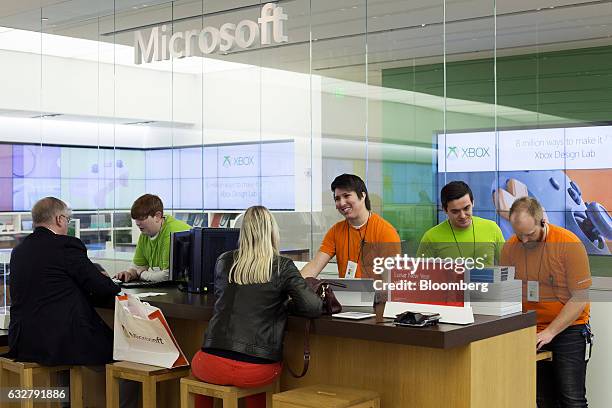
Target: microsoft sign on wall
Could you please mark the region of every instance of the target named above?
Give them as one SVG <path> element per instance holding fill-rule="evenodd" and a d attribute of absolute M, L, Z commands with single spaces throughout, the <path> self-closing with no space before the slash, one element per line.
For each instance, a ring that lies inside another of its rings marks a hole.
<path fill-rule="evenodd" d="M 288 18 L 282 8 L 273 3 L 267 3 L 262 7 L 260 16 L 256 22 L 251 20 L 242 20 L 236 24 L 226 23 L 218 27 L 207 26 L 200 30 L 192 30 L 170 33 L 167 25 L 152 28 L 147 40 L 143 35 L 142 31 L 136 31 L 134 40 L 135 50 L 135 64 L 149 63 L 153 61 L 157 61 L 194 56 L 201 56 L 217 52 L 226 52 L 236 49 L 246 49 L 251 47 L 259 40 L 260 45 L 269 45 L 275 43 L 288 42 L 288 37 L 285 33 L 285 22 Z"/>

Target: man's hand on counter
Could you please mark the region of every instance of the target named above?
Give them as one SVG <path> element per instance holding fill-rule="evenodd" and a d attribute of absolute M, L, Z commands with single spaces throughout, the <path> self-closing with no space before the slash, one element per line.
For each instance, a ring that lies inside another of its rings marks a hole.
<path fill-rule="evenodd" d="M 128 282 L 130 281 L 139 279 L 139 275 L 137 270 L 135 269 L 127 269 L 129 270 L 118 272 L 115 276 L 116 278 L 124 282 Z"/>

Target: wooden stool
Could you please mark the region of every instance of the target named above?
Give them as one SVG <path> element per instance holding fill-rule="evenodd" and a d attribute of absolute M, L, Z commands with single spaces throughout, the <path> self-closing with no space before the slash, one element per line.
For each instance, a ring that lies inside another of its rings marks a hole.
<path fill-rule="evenodd" d="M 43 366 L 36 363 L 26 362 L 19 362 L 12 359 L 2 357 L 0 360 L 0 387 L 7 387 L 6 383 L 8 371 L 19 375 L 19 388 L 24 389 L 32 389 L 34 385 L 33 380 L 34 375 L 42 374 L 44 379 L 43 387 L 47 388 L 51 387 L 51 374 L 63 371 L 70 371 L 70 402 L 72 408 L 83 408 L 83 387 L 81 366 Z M 34 399 L 21 401 L 21 406 L 29 408 L 34 406 Z"/>
<path fill-rule="evenodd" d="M 183 367 L 171 369 L 131 362 L 123 361 L 106 364 L 106 408 L 113 408 L 119 407 L 119 379 L 131 380 L 142 383 L 142 397 L 143 407 L 152 408 L 156 408 L 156 395 L 157 383 L 187 376 L 189 373 L 189 367 Z"/>
<path fill-rule="evenodd" d="M 349 388 L 330 385 L 316 385 L 291 390 L 273 395 L 273 408 L 307 408 L 305 407 L 322 408 L 380 408 L 380 397 L 377 392 L 366 390 Z"/>
<path fill-rule="evenodd" d="M 257 388 L 242 388 L 231 386 L 225 386 L 212 384 L 201 381 L 194 377 L 190 376 L 181 379 L 180 383 L 181 403 L 181 408 L 194 408 L 194 396 L 197 395 L 209 396 L 215 398 L 222 399 L 223 403 L 223 408 L 238 408 L 238 400 L 245 397 L 262 393 L 266 393 L 266 408 L 272 408 L 272 395 L 278 388 L 279 383 L 277 381 L 269 385 Z"/>
<path fill-rule="evenodd" d="M 544 350 L 542 351 L 537 352 L 536 357 L 536 362 L 543 361 L 552 361 L 552 358 L 553 356 L 551 351 Z"/>

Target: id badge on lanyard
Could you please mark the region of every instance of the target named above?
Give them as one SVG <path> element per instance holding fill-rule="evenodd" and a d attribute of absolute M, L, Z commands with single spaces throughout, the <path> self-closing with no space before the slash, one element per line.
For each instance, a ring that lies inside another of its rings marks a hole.
<path fill-rule="evenodd" d="M 347 256 L 348 260 L 345 273 L 345 278 L 351 279 L 355 279 L 358 266 L 358 263 L 350 260 L 350 235 L 351 228 L 347 220 Z M 365 242 L 369 220 L 369 215 L 368 217 L 368 221 L 366 221 L 366 226 L 364 236 L 362 237 L 358 229 L 357 232 L 359 233 L 360 239 L 359 250 L 357 256 L 357 260 L 359 261 L 361 257 L 361 253 Z"/>
<path fill-rule="evenodd" d="M 537 281 L 528 281 L 527 284 L 527 300 L 531 302 L 539 302 L 539 282 Z"/>
<path fill-rule="evenodd" d="M 353 261 L 349 260 L 347 263 L 345 278 L 352 279 L 354 279 L 356 275 L 357 269 L 358 264 Z"/>
<path fill-rule="evenodd" d="M 537 271 L 537 280 L 528 280 L 527 282 L 527 300 L 530 302 L 539 302 L 540 298 L 539 292 L 540 282 L 540 277 L 542 262 L 544 256 L 546 241 L 546 236 L 544 242 L 544 248 L 541 250 L 539 263 Z M 529 274 L 528 267 L 527 256 L 525 253 L 525 272 L 527 279 L 529 278 Z"/>
<path fill-rule="evenodd" d="M 592 348 L 594 341 L 594 336 L 590 327 L 590 324 L 587 323 L 581 333 L 585 339 L 585 354 L 584 358 L 587 362 L 590 360 L 592 352 Z"/>

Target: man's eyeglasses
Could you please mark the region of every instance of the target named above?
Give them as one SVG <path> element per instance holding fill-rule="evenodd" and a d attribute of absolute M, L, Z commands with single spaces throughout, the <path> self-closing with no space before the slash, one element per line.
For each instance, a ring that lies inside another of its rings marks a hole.
<path fill-rule="evenodd" d="M 62 214 L 60 214 L 60 217 L 62 217 L 66 218 L 66 222 L 69 223 L 70 223 L 70 222 L 72 218 L 69 216 Z"/>

